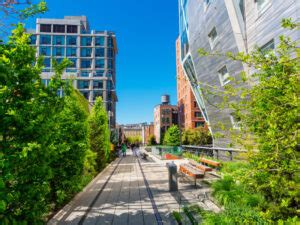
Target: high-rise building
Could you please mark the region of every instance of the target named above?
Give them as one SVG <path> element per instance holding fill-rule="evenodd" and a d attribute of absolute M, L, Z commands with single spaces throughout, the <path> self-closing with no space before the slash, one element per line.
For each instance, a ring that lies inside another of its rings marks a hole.
<path fill-rule="evenodd" d="M 231 78 L 237 78 L 241 71 L 252 72 L 247 66 L 238 61 L 233 61 L 225 57 L 218 56 L 212 57 L 201 57 L 198 50 L 203 49 L 208 52 L 220 52 L 224 53 L 229 52 L 235 53 L 242 52 L 250 52 L 257 46 L 263 50 L 274 49 L 279 42 L 279 36 L 283 34 L 290 36 L 294 40 L 298 40 L 300 36 L 300 30 L 286 30 L 281 27 L 281 20 L 284 18 L 292 18 L 299 22 L 299 14 L 300 6 L 299 1 L 289 0 L 198 0 L 179 0 L 179 26 L 181 50 L 180 51 L 180 58 L 185 74 L 189 81 L 199 107 L 213 137 L 213 145 L 217 147 L 226 147 L 230 142 L 228 130 L 233 129 L 238 129 L 237 120 L 229 109 L 221 109 L 218 105 L 222 100 L 216 96 L 205 94 L 216 89 L 222 92 L 225 86 L 231 82 Z M 226 128 L 222 129 L 217 125 L 221 122 Z M 223 133 L 224 137 L 215 134 L 219 132 Z"/>
<path fill-rule="evenodd" d="M 193 129 L 199 127 L 205 127 L 205 121 L 199 108 L 196 100 L 193 93 L 189 82 L 185 75 L 181 64 L 180 55 L 180 40 L 179 37 L 176 41 L 176 60 L 177 82 L 177 89 L 178 111 L 178 121 L 181 129 Z"/>
<path fill-rule="evenodd" d="M 64 19 L 36 19 L 36 29 L 27 31 L 31 34 L 31 44 L 37 48 L 37 56 L 44 56 L 44 68 L 41 77 L 44 84 L 48 85 L 50 78 L 54 74 L 51 58 L 55 59 L 59 64 L 64 58 L 68 58 L 73 63 L 65 70 L 62 79 L 74 79 L 74 85 L 92 105 L 97 97 L 101 96 L 108 114 L 111 128 L 114 128 L 116 124 L 116 103 L 117 99 L 116 92 L 116 61 L 117 47 L 115 33 L 108 31 L 100 31 L 90 30 L 89 24 L 85 16 L 65 16 Z M 60 95 L 64 94 L 61 91 Z"/>
<path fill-rule="evenodd" d="M 175 105 L 170 105 L 170 96 L 168 95 L 163 95 L 161 99 L 162 103 L 154 107 L 154 133 L 156 140 L 157 143 L 161 143 L 163 140 L 164 135 L 167 130 L 173 125 L 178 125 L 178 107 Z"/>

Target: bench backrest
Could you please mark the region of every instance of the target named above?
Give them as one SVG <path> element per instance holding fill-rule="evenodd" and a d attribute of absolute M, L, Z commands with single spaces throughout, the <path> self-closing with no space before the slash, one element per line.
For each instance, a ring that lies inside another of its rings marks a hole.
<path fill-rule="evenodd" d="M 218 162 L 208 159 L 204 158 L 200 158 L 200 161 L 203 163 L 214 166 L 215 167 L 220 167 L 220 162 Z"/>

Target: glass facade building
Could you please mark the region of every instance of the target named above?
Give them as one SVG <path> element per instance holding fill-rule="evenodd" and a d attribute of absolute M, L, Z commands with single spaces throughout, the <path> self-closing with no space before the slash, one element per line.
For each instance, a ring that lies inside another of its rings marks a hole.
<path fill-rule="evenodd" d="M 63 79 L 74 79 L 74 88 L 75 86 L 92 105 L 98 96 L 102 97 L 109 115 L 111 127 L 115 127 L 116 121 L 115 117 L 116 113 L 116 104 L 117 100 L 116 91 L 116 63 L 117 47 L 115 33 L 108 31 L 98 31 L 90 30 L 86 16 L 67 16 L 63 19 L 37 19 L 36 24 L 36 30 L 31 32 L 30 43 L 37 48 L 37 56 L 44 55 L 44 67 L 42 75 L 42 80 L 45 85 L 48 85 L 48 82 L 54 74 L 52 66 L 52 58 L 60 63 L 64 58 L 68 58 L 73 63 L 66 70 L 63 75 Z"/>

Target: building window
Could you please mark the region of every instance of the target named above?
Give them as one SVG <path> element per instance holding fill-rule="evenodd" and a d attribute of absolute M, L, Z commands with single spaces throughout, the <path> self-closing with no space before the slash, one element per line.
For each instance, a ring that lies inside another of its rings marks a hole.
<path fill-rule="evenodd" d="M 67 36 L 67 45 L 76 45 L 77 43 L 77 37 L 75 36 Z"/>
<path fill-rule="evenodd" d="M 95 62 L 95 67 L 98 68 L 102 68 L 102 70 L 105 66 L 105 60 L 103 59 L 96 59 Z"/>
<path fill-rule="evenodd" d="M 105 55 L 105 49 L 103 48 L 96 48 L 95 51 L 95 57 L 104 57 Z"/>
<path fill-rule="evenodd" d="M 51 66 L 51 62 L 50 58 L 44 58 L 44 63 L 43 61 L 44 66 L 49 68 Z"/>
<path fill-rule="evenodd" d="M 53 59 L 58 63 L 56 64 L 60 64 L 63 60 L 63 58 L 57 58 Z"/>
<path fill-rule="evenodd" d="M 102 37 L 96 37 L 95 40 L 95 45 L 98 46 L 104 46 L 105 42 L 105 37 L 101 36 Z"/>
<path fill-rule="evenodd" d="M 65 33 L 65 25 L 60 25 L 54 24 L 53 27 L 53 32 L 56 33 Z"/>
<path fill-rule="evenodd" d="M 198 105 L 196 101 L 194 101 L 194 108 L 198 107 Z"/>
<path fill-rule="evenodd" d="M 209 39 L 209 42 L 212 50 L 214 47 L 215 47 L 217 39 L 217 32 L 215 26 L 210 32 L 208 35 Z"/>
<path fill-rule="evenodd" d="M 108 70 L 106 74 L 106 77 L 111 78 L 113 74 L 114 73 L 110 70 Z"/>
<path fill-rule="evenodd" d="M 113 38 L 112 37 L 108 37 L 108 47 L 113 47 Z"/>
<path fill-rule="evenodd" d="M 81 71 L 80 73 L 80 77 L 89 77 L 89 75 L 90 71 Z"/>
<path fill-rule="evenodd" d="M 260 46 L 260 50 L 262 53 L 266 53 L 275 49 L 274 39 L 271 40 L 265 44 L 261 47 Z"/>
<path fill-rule="evenodd" d="M 112 48 L 108 48 L 107 53 L 107 57 L 112 58 L 114 57 L 114 52 Z"/>
<path fill-rule="evenodd" d="M 81 48 L 81 52 L 80 56 L 83 57 L 91 57 L 92 49 L 90 48 Z"/>
<path fill-rule="evenodd" d="M 197 118 L 201 118 L 202 117 L 202 113 L 200 112 L 194 112 L 194 116 Z"/>
<path fill-rule="evenodd" d="M 30 38 L 29 44 L 34 45 L 36 45 L 36 39 L 37 41 L 36 35 L 31 35 Z"/>
<path fill-rule="evenodd" d="M 68 67 L 71 68 L 76 68 L 77 66 L 77 59 L 75 58 L 69 58 L 69 59 L 71 62 L 72 64 Z"/>
<path fill-rule="evenodd" d="M 101 80 L 94 80 L 93 83 L 93 88 L 96 89 L 103 89 L 103 81 Z"/>
<path fill-rule="evenodd" d="M 106 71 L 103 70 L 96 70 L 96 72 L 94 76 L 95 77 L 103 77 L 104 76 L 104 72 Z"/>
<path fill-rule="evenodd" d="M 67 25 L 67 33 L 77 33 L 78 31 L 77 25 Z"/>
<path fill-rule="evenodd" d="M 43 45 L 50 45 L 51 43 L 51 36 L 49 35 L 40 35 L 40 44 Z"/>
<path fill-rule="evenodd" d="M 89 91 L 80 91 L 83 96 L 88 100 L 89 100 Z"/>
<path fill-rule="evenodd" d="M 108 59 L 107 63 L 108 61 L 108 69 L 113 69 L 114 67 L 113 60 L 112 59 Z"/>
<path fill-rule="evenodd" d="M 83 80 L 78 80 L 77 83 L 77 88 L 80 89 L 89 89 L 89 81 Z"/>
<path fill-rule="evenodd" d="M 238 3 L 241 14 L 244 21 L 245 21 L 245 11 L 244 0 L 238 0 Z"/>
<path fill-rule="evenodd" d="M 103 92 L 101 91 L 93 91 L 93 100 L 95 101 L 97 97 L 103 97 Z"/>
<path fill-rule="evenodd" d="M 53 50 L 53 56 L 64 56 L 64 48 L 60 47 L 54 47 Z"/>
<path fill-rule="evenodd" d="M 40 24 L 40 32 L 46 32 L 51 33 L 51 24 Z"/>
<path fill-rule="evenodd" d="M 264 11 L 267 7 L 268 6 L 270 5 L 271 1 L 272 0 L 255 0 L 257 7 L 258 12 L 260 13 L 264 12 Z"/>
<path fill-rule="evenodd" d="M 76 57 L 77 55 L 77 48 L 67 48 L 66 54 L 68 55 L 66 56 L 71 56 Z"/>
<path fill-rule="evenodd" d="M 91 46 L 92 42 L 92 38 L 90 37 L 81 37 L 81 46 Z"/>
<path fill-rule="evenodd" d="M 81 61 L 81 68 L 91 68 L 91 60 L 83 59 Z"/>
<path fill-rule="evenodd" d="M 40 49 L 40 55 L 46 56 L 50 56 L 51 52 L 51 47 L 45 47 L 41 46 Z"/>
<path fill-rule="evenodd" d="M 223 86 L 230 82 L 230 76 L 229 74 L 226 66 L 222 67 L 218 72 L 218 73 L 221 85 L 222 86 Z"/>
<path fill-rule="evenodd" d="M 195 121 L 195 125 L 196 129 L 198 127 L 204 127 L 205 122 L 204 124 L 204 122 L 198 122 L 200 121 L 196 122 Z"/>
<path fill-rule="evenodd" d="M 65 36 L 53 36 L 53 44 L 56 45 L 64 45 L 64 42 Z"/>

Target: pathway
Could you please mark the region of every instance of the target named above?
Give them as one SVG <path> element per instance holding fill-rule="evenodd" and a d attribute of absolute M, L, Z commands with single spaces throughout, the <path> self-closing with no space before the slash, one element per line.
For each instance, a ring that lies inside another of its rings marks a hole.
<path fill-rule="evenodd" d="M 104 224 L 128 225 L 176 224 L 171 215 L 173 210 L 178 210 L 180 205 L 199 202 L 199 191 L 204 192 L 208 190 L 203 187 L 197 190 L 191 187 L 191 185 L 183 183 L 179 187 L 181 191 L 173 193 L 168 192 L 168 172 L 164 162 L 155 161 L 151 159 L 147 161 L 129 155 L 126 157 L 116 160 L 101 173 L 79 194 L 67 205 L 52 218 L 48 223 L 49 225 L 56 224 L 62 225 L 67 224 L 83 224 L 88 225 L 93 224 L 106 225 Z"/>

